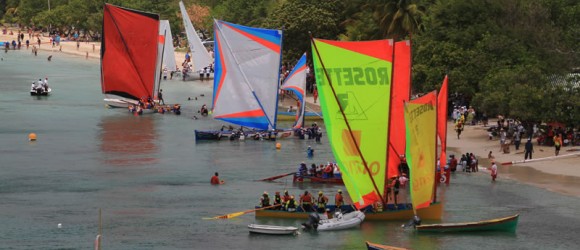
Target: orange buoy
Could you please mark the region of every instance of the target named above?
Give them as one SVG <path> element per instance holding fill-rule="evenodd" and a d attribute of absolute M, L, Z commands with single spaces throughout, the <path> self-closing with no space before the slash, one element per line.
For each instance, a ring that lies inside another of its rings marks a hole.
<path fill-rule="evenodd" d="M 281 149 L 281 143 L 276 143 L 276 149 Z"/>
<path fill-rule="evenodd" d="M 35 133 L 31 133 L 28 135 L 29 141 L 36 141 L 37 137 L 37 135 Z"/>

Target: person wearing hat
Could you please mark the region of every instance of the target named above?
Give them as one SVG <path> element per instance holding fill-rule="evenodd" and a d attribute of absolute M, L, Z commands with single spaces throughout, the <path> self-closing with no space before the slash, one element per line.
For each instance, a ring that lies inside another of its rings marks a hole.
<path fill-rule="evenodd" d="M 340 208 L 344 203 L 344 199 L 342 194 L 342 190 L 339 189 L 337 192 L 337 194 L 335 196 L 335 200 L 336 210 L 340 210 Z"/>
<path fill-rule="evenodd" d="M 495 181 L 497 177 L 497 166 L 495 162 L 496 161 L 492 161 L 492 165 L 490 169 L 491 172 L 492 182 L 496 182 Z"/>
<path fill-rule="evenodd" d="M 313 211 L 312 203 L 313 201 L 312 197 L 308 191 L 305 191 L 303 195 L 300 198 L 300 205 L 304 211 L 305 212 L 309 212 Z"/>
<path fill-rule="evenodd" d="M 328 198 L 324 195 L 322 191 L 320 191 L 318 192 L 317 203 L 317 209 L 319 213 L 324 213 L 326 210 L 326 205 L 328 202 Z"/>
<path fill-rule="evenodd" d="M 274 202 L 273 205 L 277 206 L 273 209 L 278 210 L 280 210 L 281 209 L 282 201 L 280 194 L 280 192 L 278 191 L 276 191 L 275 194 Z"/>
<path fill-rule="evenodd" d="M 270 199 L 267 192 L 265 191 L 260 199 L 260 205 L 262 208 L 265 207 L 269 207 L 270 205 Z"/>

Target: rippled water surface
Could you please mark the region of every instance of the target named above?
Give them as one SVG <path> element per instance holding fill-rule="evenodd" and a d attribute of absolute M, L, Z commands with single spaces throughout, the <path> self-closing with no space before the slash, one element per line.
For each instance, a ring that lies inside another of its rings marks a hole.
<path fill-rule="evenodd" d="M 273 142 L 248 141 L 244 142 L 195 142 L 193 130 L 218 128 L 222 124 L 209 118 L 193 120 L 202 104 L 211 102 L 210 84 L 197 82 L 165 81 L 162 85 L 165 100 L 170 103 L 182 103 L 182 116 L 153 114 L 136 117 L 121 109 L 105 109 L 102 99 L 98 61 L 81 59 L 56 53 L 51 63 L 46 60 L 47 51 L 34 58 L 29 52 L 8 52 L 0 63 L 0 237 L 0 248 L 25 249 L 90 249 L 98 232 L 98 209 L 102 209 L 103 249 L 363 249 L 365 240 L 383 244 L 418 249 L 578 249 L 577 230 L 580 226 L 579 199 L 503 179 L 493 185 L 488 175 L 458 173 L 453 177 L 451 186 L 441 188 L 438 197 L 445 205 L 443 222 L 474 221 L 521 213 L 517 233 L 428 234 L 424 235 L 402 230 L 399 226 L 406 220 L 395 222 L 365 222 L 360 229 L 335 232 L 311 233 L 282 237 L 249 234 L 246 225 L 254 223 L 298 226 L 303 221 L 271 219 L 256 219 L 250 214 L 226 221 L 201 220 L 206 217 L 246 210 L 257 204 L 259 196 L 265 190 L 271 193 L 287 189 L 294 194 L 308 190 L 314 191 L 323 190 L 331 197 L 339 186 L 319 185 L 292 185 L 290 176 L 273 183 L 257 182 L 253 180 L 294 171 L 300 161 L 321 163 L 331 160 L 332 156 L 325 137 L 320 145 L 308 140 L 283 140 L 281 150 L 276 150 Z M 48 77 L 53 91 L 53 96 L 38 98 L 29 96 L 28 90 L 33 79 Z M 209 179 L 217 170 L 227 185 L 209 186 Z M 305 148 L 311 144 L 316 153 L 314 160 L 306 159 Z M 30 143 L 27 138 L 29 132 L 37 133 L 38 141 Z M 198 97 L 198 101 L 187 101 L 187 97 Z"/>

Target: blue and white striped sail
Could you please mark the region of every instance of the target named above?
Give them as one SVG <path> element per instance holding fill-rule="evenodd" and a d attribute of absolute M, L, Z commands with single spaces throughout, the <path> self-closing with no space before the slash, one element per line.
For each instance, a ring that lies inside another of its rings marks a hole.
<path fill-rule="evenodd" d="M 281 60 L 282 38 L 282 30 L 277 30 L 254 28 L 221 21 L 214 20 L 214 36 L 215 62 L 214 85 L 212 108 L 214 118 L 238 125 L 259 129 L 276 129 L 276 121 L 279 83 L 279 71 Z"/>
<path fill-rule="evenodd" d="M 202 43 L 200 38 L 198 34 L 193 26 L 182 1 L 180 1 L 179 4 L 188 42 L 189 48 L 191 52 L 191 56 L 193 63 L 193 71 L 198 72 L 206 67 L 210 66 L 214 60 L 209 53 L 206 48 Z"/>
<path fill-rule="evenodd" d="M 293 128 L 301 128 L 303 124 L 304 115 L 305 111 L 305 99 L 306 77 L 306 53 L 304 53 L 285 80 L 281 87 L 282 89 L 286 90 L 290 90 L 295 93 L 300 103 L 300 110 L 297 110 L 296 121 Z"/>

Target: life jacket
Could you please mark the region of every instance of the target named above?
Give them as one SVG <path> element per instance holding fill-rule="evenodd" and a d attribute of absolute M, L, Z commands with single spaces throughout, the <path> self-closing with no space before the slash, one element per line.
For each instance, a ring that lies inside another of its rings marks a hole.
<path fill-rule="evenodd" d="M 263 196 L 261 203 L 262 207 L 270 206 L 270 200 L 268 196 Z"/>
<path fill-rule="evenodd" d="M 311 198 L 310 194 L 308 194 L 301 197 L 302 204 L 307 205 L 312 203 L 312 196 Z"/>
<path fill-rule="evenodd" d="M 342 194 L 339 193 L 335 195 L 335 202 L 337 207 L 338 207 L 342 206 L 344 202 L 343 203 L 343 198 Z"/>
<path fill-rule="evenodd" d="M 284 195 L 283 197 L 283 201 L 286 202 L 290 200 L 290 198 L 291 200 L 290 195 Z"/>
<path fill-rule="evenodd" d="M 287 208 L 285 209 L 292 208 L 296 208 L 296 203 L 294 199 L 289 199 L 286 203 L 285 207 Z"/>
<path fill-rule="evenodd" d="M 274 205 L 281 204 L 281 197 L 279 195 L 275 195 L 274 204 Z"/>
<path fill-rule="evenodd" d="M 317 206 L 320 208 L 325 208 L 326 206 L 326 205 L 328 198 L 326 196 L 322 195 L 317 198 Z"/>

